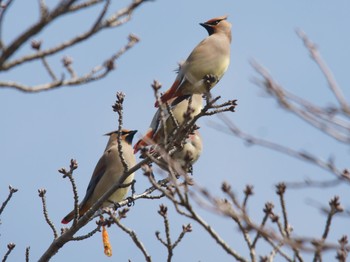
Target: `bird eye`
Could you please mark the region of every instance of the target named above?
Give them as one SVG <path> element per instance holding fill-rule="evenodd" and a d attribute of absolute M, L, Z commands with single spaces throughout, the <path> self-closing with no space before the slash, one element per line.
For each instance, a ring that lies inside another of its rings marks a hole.
<path fill-rule="evenodd" d="M 216 25 L 222 20 L 216 20 L 210 23 L 210 24 L 215 26 Z"/>

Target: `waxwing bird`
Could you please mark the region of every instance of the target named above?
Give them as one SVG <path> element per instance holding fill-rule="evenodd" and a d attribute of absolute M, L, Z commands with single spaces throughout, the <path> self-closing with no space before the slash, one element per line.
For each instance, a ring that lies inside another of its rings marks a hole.
<path fill-rule="evenodd" d="M 198 160 L 202 151 L 203 146 L 202 143 L 202 139 L 197 129 L 192 134 L 191 132 L 187 138 L 186 138 L 182 147 L 179 151 L 177 151 L 172 155 L 172 159 L 177 161 L 181 166 L 184 171 L 188 172 L 192 172 L 192 167 L 194 163 Z"/>
<path fill-rule="evenodd" d="M 223 17 L 214 18 L 204 23 L 200 23 L 208 32 L 209 36 L 200 42 L 193 50 L 185 62 L 181 66 L 177 76 L 173 84 L 161 97 L 161 101 L 164 103 L 175 97 L 193 94 L 203 94 L 208 93 L 211 88 L 220 80 L 228 68 L 230 61 L 231 26 L 231 24 L 226 20 L 228 16 L 221 16 Z M 154 106 L 159 107 L 158 100 Z M 208 80 L 210 80 L 210 85 L 208 85 Z"/>
<path fill-rule="evenodd" d="M 115 183 L 120 179 L 124 172 L 124 167 L 121 160 L 118 148 L 118 131 L 112 131 L 114 132 L 107 133 L 109 140 L 102 156 L 99 160 L 91 177 L 91 179 L 86 191 L 86 194 L 79 206 L 79 217 L 83 216 L 98 199 Z M 132 141 L 134 136 L 137 131 L 135 130 L 126 130 L 122 129 L 120 133 L 123 156 L 129 168 L 133 167 L 137 163 L 132 149 Z M 102 207 L 108 206 L 112 203 L 116 203 L 122 200 L 128 192 L 130 186 L 117 189 L 110 197 L 108 200 L 103 203 Z M 66 224 L 70 222 L 74 217 L 74 210 L 64 217 L 61 223 Z M 123 183 L 128 184 L 132 182 L 135 174 L 131 174 Z"/>
<path fill-rule="evenodd" d="M 155 114 L 153 118 L 150 126 L 145 136 L 136 143 L 134 147 L 134 153 L 137 153 L 141 148 L 150 144 L 157 143 L 162 143 L 164 140 L 164 127 L 167 135 L 171 135 L 174 130 L 175 130 L 176 126 L 172 118 L 165 108 L 163 109 L 165 120 L 165 128 L 163 125 L 163 121 L 161 121 L 161 108 L 159 108 Z M 185 116 L 184 115 L 187 111 L 190 103 L 191 112 L 187 119 L 191 119 L 195 116 L 199 114 L 203 106 L 203 102 L 202 95 L 198 94 L 193 95 L 185 97 L 174 98 L 169 101 L 171 111 L 179 126 L 181 126 L 185 120 Z M 182 102 L 178 102 L 179 99 Z"/>

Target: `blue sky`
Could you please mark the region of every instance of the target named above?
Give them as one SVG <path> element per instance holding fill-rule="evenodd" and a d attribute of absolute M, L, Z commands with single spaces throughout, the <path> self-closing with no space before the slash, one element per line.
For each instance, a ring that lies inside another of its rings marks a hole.
<path fill-rule="evenodd" d="M 138 130 L 137 139 L 146 130 L 155 111 L 153 107 L 154 99 L 150 85 L 153 79 L 158 79 L 166 90 L 174 81 L 177 62 L 185 59 L 196 44 L 206 37 L 206 32 L 198 23 L 228 13 L 232 28 L 231 64 L 226 74 L 213 91 L 213 95 L 221 95 L 223 100 L 238 99 L 237 112 L 226 115 L 246 132 L 298 149 L 304 149 L 324 159 L 334 157 L 336 165 L 341 169 L 348 167 L 349 148 L 324 135 L 289 113 L 285 112 L 251 81 L 257 75 L 249 63 L 253 58 L 264 65 L 281 85 L 293 92 L 320 105 L 327 106 L 336 103 L 324 78 L 295 33 L 295 29 L 300 28 L 314 41 L 333 72 L 346 97 L 350 97 L 348 70 L 350 57 L 350 37 L 348 33 L 350 2 L 342 0 L 336 2 L 311 0 L 307 1 L 196 1 L 190 0 L 147 2 L 135 12 L 131 22 L 111 31 L 104 31 L 88 42 L 48 58 L 58 75 L 65 73 L 61 65 L 61 58 L 65 55 L 72 56 L 77 73 L 84 73 L 124 45 L 129 33 L 135 33 L 142 41 L 117 61 L 117 69 L 102 81 L 75 87 L 67 87 L 37 94 L 24 94 L 14 90 L 4 89 L 0 91 L 0 108 L 1 130 L 0 134 L 1 178 L 0 199 L 6 199 L 9 184 L 19 189 L 2 215 L 0 229 L 1 238 L 0 255 L 6 252 L 5 243 L 14 241 L 17 245 L 9 261 L 24 261 L 25 246 L 31 245 L 31 260 L 37 260 L 52 241 L 52 234 L 42 215 L 37 189 L 46 187 L 49 213 L 56 226 L 60 226 L 61 219 L 72 207 L 73 201 L 69 183 L 56 171 L 62 167 L 67 167 L 71 158 L 78 159 L 79 167 L 74 174 L 82 198 L 93 169 L 107 142 L 103 134 L 117 128 L 117 116 L 111 109 L 117 91 L 125 91 L 124 127 Z M 248 147 L 239 139 L 210 127 L 214 121 L 220 123 L 217 117 L 199 120 L 204 141 L 204 152 L 194 168 L 194 179 L 201 185 L 210 189 L 212 193 L 221 196 L 220 187 L 222 181 L 228 181 L 239 195 L 247 183 L 255 186 L 255 196 L 251 199 L 249 212 L 260 223 L 264 203 L 268 201 L 279 202 L 274 193 L 274 184 L 281 181 L 300 181 L 307 177 L 320 180 L 333 178 L 330 174 L 311 165 L 259 147 Z M 298 236 L 321 236 L 326 218 L 318 209 L 307 204 L 310 200 L 326 205 L 332 196 L 340 195 L 343 206 L 348 209 L 349 187 L 344 185 L 329 189 L 289 190 L 286 195 L 291 224 Z M 171 229 L 175 239 L 183 224 L 191 222 L 194 231 L 187 235 L 175 252 L 174 261 L 231 261 L 228 256 L 199 226 L 171 211 L 170 215 Z M 166 251 L 153 235 L 156 230 L 163 232 L 162 219 L 157 213 L 157 206 L 162 203 L 172 206 L 167 200 L 155 201 L 136 201 L 124 223 L 136 231 L 155 261 L 165 261 Z M 61 18 L 38 35 L 37 39 L 42 39 L 44 48 L 51 46 L 90 27 L 90 20 L 99 10 L 92 10 Z M 4 38 L 7 43 L 36 20 L 38 13 L 36 1 L 14 1 L 4 21 Z M 68 261 L 72 257 L 90 261 L 106 261 L 99 234 L 85 241 L 68 243 L 51 261 Z M 109 230 L 114 254 L 112 259 L 142 261 L 142 255 L 124 233 L 115 227 Z M 248 257 L 243 241 L 230 221 L 202 210 L 202 214 L 232 246 Z M 1 74 L 1 80 L 16 80 L 30 84 L 38 84 L 50 79 L 39 62 Z M 349 232 L 349 220 L 337 217 L 329 239 L 335 241 Z M 136 188 L 139 193 L 148 186 L 147 180 L 138 171 Z M 128 1 L 114 1 L 112 11 L 122 7 Z M 30 48 L 29 43 L 14 56 L 24 55 Z M 259 250 L 262 256 L 270 251 L 264 244 Z M 83 232 L 94 227 L 92 222 Z"/>

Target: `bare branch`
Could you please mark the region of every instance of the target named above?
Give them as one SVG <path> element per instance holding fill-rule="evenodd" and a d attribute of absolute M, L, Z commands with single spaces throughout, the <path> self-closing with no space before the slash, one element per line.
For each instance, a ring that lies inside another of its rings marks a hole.
<path fill-rule="evenodd" d="M 9 186 L 9 194 L 7 198 L 2 204 L 0 208 L 0 215 L 1 215 L 5 208 L 8 203 L 12 197 L 14 193 L 15 193 L 19 190 L 15 188 L 10 185 Z"/>
<path fill-rule="evenodd" d="M 128 43 L 123 47 L 116 53 L 109 58 L 102 64 L 93 68 L 91 71 L 86 74 L 79 77 L 73 72 L 70 71 L 72 78 L 65 80 L 62 76 L 62 79 L 48 83 L 34 86 L 29 86 L 21 84 L 17 82 L 9 81 L 0 81 L 0 87 L 9 88 L 13 88 L 23 92 L 30 93 L 34 93 L 38 92 L 51 90 L 60 87 L 67 86 L 80 85 L 91 82 L 96 81 L 104 77 L 111 72 L 114 68 L 114 61 L 118 59 L 124 53 L 131 48 L 139 41 L 137 37 L 130 35 L 128 39 Z M 65 67 L 68 69 L 69 67 Z"/>
<path fill-rule="evenodd" d="M 117 92 L 116 96 L 117 98 L 116 102 L 115 103 L 112 107 L 114 112 L 117 112 L 118 114 L 118 131 L 117 135 L 118 149 L 119 156 L 121 160 L 121 162 L 124 168 L 124 173 L 128 171 L 128 165 L 125 160 L 122 148 L 121 139 L 121 134 L 123 122 L 123 104 L 125 96 L 126 95 L 122 92 Z"/>
<path fill-rule="evenodd" d="M 50 219 L 48 215 L 48 211 L 47 210 L 45 194 L 46 194 L 46 189 L 38 189 L 39 197 L 40 197 L 42 201 L 43 211 L 44 216 L 47 223 L 53 231 L 54 238 L 55 240 L 58 236 L 56 229 L 53 223 Z"/>
<path fill-rule="evenodd" d="M 274 206 L 272 203 L 268 202 L 265 204 L 265 208 L 263 210 L 265 214 L 262 221 L 258 231 L 257 232 L 255 237 L 252 243 L 252 247 L 255 248 L 257 242 L 261 235 L 260 234 L 260 229 L 261 231 L 264 227 L 270 215 L 272 215 L 272 210 Z"/>
<path fill-rule="evenodd" d="M 14 243 L 9 243 L 7 246 L 7 251 L 4 256 L 2 260 L 2 262 L 5 262 L 12 251 L 15 247 L 17 245 Z"/>
<path fill-rule="evenodd" d="M 29 260 L 30 256 L 30 246 L 28 246 L 27 248 L 26 246 L 25 257 L 25 261 L 28 262 L 29 262 L 30 258 Z"/>
<path fill-rule="evenodd" d="M 9 69 L 14 65 L 10 66 L 4 63 L 17 51 L 19 47 L 27 41 L 31 37 L 35 35 L 41 31 L 47 25 L 58 17 L 66 12 L 69 8 L 76 0 L 70 0 L 68 1 L 64 1 L 60 2 L 54 10 L 46 16 L 41 18 L 38 22 L 33 25 L 15 39 L 13 41 L 9 46 L 4 47 L 3 51 L 0 57 L 0 71 Z M 19 63 L 15 63 L 15 65 Z"/>
<path fill-rule="evenodd" d="M 295 114 L 302 119 L 316 128 L 337 140 L 348 144 L 350 141 L 349 128 L 350 130 L 350 122 L 336 115 L 339 111 L 336 109 L 325 109 L 315 105 L 291 93 L 286 90 L 276 82 L 264 67 L 253 61 L 251 64 L 258 73 L 262 76 L 264 80 L 258 82 L 259 86 L 265 88 L 268 94 L 274 97 L 282 108 Z"/>
<path fill-rule="evenodd" d="M 70 240 L 74 241 L 79 241 L 84 240 L 91 237 L 96 233 L 101 231 L 101 225 L 99 224 L 97 224 L 97 227 L 88 233 L 84 235 L 75 237 L 74 237 Z"/>
<path fill-rule="evenodd" d="M 343 175 L 343 172 L 336 168 L 332 162 L 326 162 L 307 152 L 297 151 L 287 147 L 265 140 L 257 138 L 240 130 L 233 122 L 224 115 L 220 114 L 219 117 L 226 125 L 229 129 L 229 131 L 238 137 L 245 141 L 250 145 L 257 145 L 268 148 L 273 150 L 295 158 L 309 162 L 327 171 L 336 176 L 338 180 L 350 182 L 348 178 Z M 224 129 L 220 128 L 221 132 Z"/>
<path fill-rule="evenodd" d="M 152 261 L 151 257 L 146 249 L 144 245 L 139 239 L 137 236 L 136 232 L 130 229 L 125 226 L 120 222 L 121 218 L 124 218 L 125 214 L 128 211 L 121 211 L 119 212 L 119 216 L 117 217 L 110 211 L 106 213 L 108 213 L 115 224 L 131 237 L 131 238 L 135 244 L 140 250 L 143 254 L 145 258 L 145 261 L 150 262 Z"/>
<path fill-rule="evenodd" d="M 70 181 L 72 188 L 74 200 L 74 214 L 73 225 L 75 225 L 76 224 L 79 217 L 79 198 L 77 189 L 73 175 L 74 170 L 78 168 L 78 164 L 76 160 L 75 159 L 71 159 L 70 162 L 70 170 L 68 171 L 64 168 L 59 169 L 58 172 L 62 174 L 63 174 L 63 178 L 68 177 Z"/>
<path fill-rule="evenodd" d="M 297 35 L 303 40 L 305 46 L 308 50 L 312 58 L 320 68 L 328 83 L 329 87 L 335 96 L 339 103 L 343 112 L 347 114 L 348 115 L 350 115 L 350 107 L 341 89 L 337 83 L 335 78 L 333 74 L 327 65 L 323 60 L 316 45 L 312 42 L 310 40 L 307 36 L 302 30 L 298 29 L 299 30 L 296 30 Z"/>
<path fill-rule="evenodd" d="M 9 0 L 5 3 L 1 3 L 0 10 L 0 49 L 2 53 L 4 51 L 4 47 L 5 43 L 3 41 L 2 36 L 3 28 L 2 30 L 3 25 L 3 21 L 5 14 L 8 10 L 13 1 L 14 0 Z"/>

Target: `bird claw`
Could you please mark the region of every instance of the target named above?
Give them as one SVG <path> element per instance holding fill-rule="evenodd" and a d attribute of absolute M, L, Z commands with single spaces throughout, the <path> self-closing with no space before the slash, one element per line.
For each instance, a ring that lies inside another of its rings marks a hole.
<path fill-rule="evenodd" d="M 122 206 L 117 202 L 112 202 L 113 206 L 115 211 Z"/>
<path fill-rule="evenodd" d="M 190 164 L 187 168 L 187 173 L 191 174 L 193 177 L 193 166 Z"/>
<path fill-rule="evenodd" d="M 206 75 L 205 75 L 203 79 L 208 87 L 209 91 L 211 88 L 212 87 L 219 81 L 219 80 L 217 76 L 212 74 L 208 74 Z"/>
<path fill-rule="evenodd" d="M 127 200 L 128 201 L 127 206 L 130 207 L 135 205 L 135 201 L 133 197 L 128 197 Z"/>

